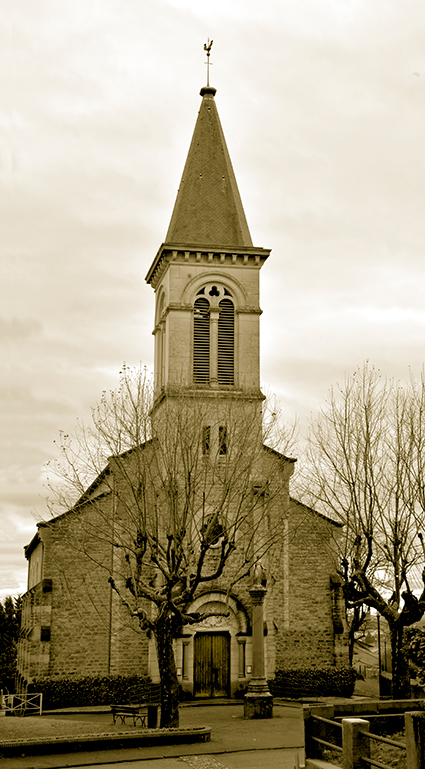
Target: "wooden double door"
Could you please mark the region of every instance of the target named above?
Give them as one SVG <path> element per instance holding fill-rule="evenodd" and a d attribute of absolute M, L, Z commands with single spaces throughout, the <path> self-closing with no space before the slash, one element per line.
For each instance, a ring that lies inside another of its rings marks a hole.
<path fill-rule="evenodd" d="M 194 697 L 225 697 L 229 695 L 230 672 L 230 634 L 226 632 L 219 632 L 215 633 L 196 633 L 194 640 Z"/>

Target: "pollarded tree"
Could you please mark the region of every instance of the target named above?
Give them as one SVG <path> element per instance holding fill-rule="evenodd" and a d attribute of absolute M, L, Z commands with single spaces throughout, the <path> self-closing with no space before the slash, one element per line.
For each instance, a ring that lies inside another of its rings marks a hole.
<path fill-rule="evenodd" d="M 425 404 L 424 381 L 416 382 L 412 379 L 404 387 L 382 378 L 379 372 L 366 365 L 345 381 L 345 386 L 333 388 L 318 417 L 311 423 L 304 472 L 304 491 L 311 504 L 344 524 L 344 532 L 338 544 L 340 558 L 340 575 L 343 579 L 347 612 L 351 617 L 352 642 L 364 607 L 370 607 L 384 617 L 388 624 L 391 638 L 394 698 L 410 697 L 409 669 L 403 637 L 404 628 L 418 621 L 425 612 L 425 588 L 418 597 L 412 590 L 412 582 L 420 573 L 425 586 L 424 555 L 421 533 L 424 524 L 425 506 L 424 482 Z"/>
<path fill-rule="evenodd" d="M 287 482 L 293 466 L 284 455 L 294 431 L 280 433 L 277 415 L 257 397 L 242 393 L 224 398 L 204 398 L 178 388 L 155 400 L 149 375 L 144 371 L 133 371 L 123 367 L 118 390 L 104 395 L 94 411 L 91 427 L 79 425 L 74 436 L 62 435 L 60 443 L 61 458 L 52 465 L 57 481 L 49 484 L 51 512 L 56 516 L 61 509 L 83 511 L 80 528 L 71 545 L 97 562 L 96 541 L 111 541 L 115 553 L 113 565 L 100 563 L 107 571 L 106 576 L 131 616 L 137 616 L 141 628 L 154 635 L 162 687 L 161 726 L 176 726 L 178 722 L 178 682 L 173 650 L 173 639 L 183 626 L 204 619 L 200 614 L 187 612 L 199 587 L 222 578 L 229 589 L 244 577 L 284 536 L 286 515 L 289 499 Z M 114 502 L 105 505 L 108 491 Z"/>

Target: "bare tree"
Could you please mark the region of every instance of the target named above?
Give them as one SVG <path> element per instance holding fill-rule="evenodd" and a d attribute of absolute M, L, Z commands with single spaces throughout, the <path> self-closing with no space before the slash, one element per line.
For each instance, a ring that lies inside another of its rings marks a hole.
<path fill-rule="evenodd" d="M 403 643 L 404 628 L 418 621 L 425 612 L 425 588 L 419 597 L 412 591 L 411 578 L 422 571 L 424 564 L 424 552 L 421 538 L 425 509 L 424 479 L 425 407 L 425 381 L 415 382 L 412 377 L 405 387 L 383 378 L 378 371 L 366 365 L 346 380 L 345 385 L 331 390 L 328 398 L 318 417 L 311 423 L 304 472 L 304 490 L 311 504 L 344 524 L 344 532 L 338 544 L 340 556 L 340 575 L 343 579 L 347 613 L 351 622 L 351 643 L 362 622 L 365 607 L 370 607 L 384 617 L 389 626 L 392 652 L 393 693 L 394 698 L 410 696 L 408 662 Z M 425 571 L 421 579 L 425 586 Z"/>
<path fill-rule="evenodd" d="M 110 583 L 131 615 L 137 617 L 141 629 L 154 634 L 162 689 L 161 726 L 178 725 L 178 682 L 173 650 L 173 639 L 183 626 L 200 621 L 203 617 L 187 610 L 197 591 L 204 584 L 223 578 L 229 590 L 248 573 L 283 536 L 288 502 L 288 480 L 292 466 L 281 451 L 287 450 L 294 431 L 280 432 L 277 410 L 257 397 L 241 393 L 224 398 L 202 397 L 179 388 L 155 399 L 149 375 L 144 371 L 133 371 L 123 367 L 118 391 L 104 393 L 100 403 L 93 411 L 91 426 L 79 425 L 74 436 L 60 435 L 60 460 L 51 464 L 56 478 L 49 486 L 51 511 L 56 517 L 60 509 L 91 510 L 91 515 L 83 515 L 79 540 L 71 544 L 96 559 L 96 549 L 90 543 L 100 539 L 113 542 L 115 555 L 113 565 L 104 564 Z M 104 489 L 113 495 L 113 504 L 105 505 Z"/>

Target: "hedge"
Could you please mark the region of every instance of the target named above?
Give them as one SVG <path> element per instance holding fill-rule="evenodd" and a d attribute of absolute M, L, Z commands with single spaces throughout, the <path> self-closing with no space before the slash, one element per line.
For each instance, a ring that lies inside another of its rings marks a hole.
<path fill-rule="evenodd" d="M 97 705 L 108 705 L 113 702 L 124 704 L 137 699 L 137 689 L 146 685 L 151 679 L 147 676 L 103 676 L 105 677 L 65 678 L 53 677 L 33 681 L 28 687 L 28 693 L 35 692 L 43 694 L 43 709 L 48 710 L 61 708 L 90 706 Z"/>
<path fill-rule="evenodd" d="M 351 666 L 335 668 L 297 668 L 283 669 L 276 671 L 275 678 L 268 682 L 270 691 L 274 696 L 293 699 L 325 696 L 352 697 L 356 678 L 356 672 Z"/>

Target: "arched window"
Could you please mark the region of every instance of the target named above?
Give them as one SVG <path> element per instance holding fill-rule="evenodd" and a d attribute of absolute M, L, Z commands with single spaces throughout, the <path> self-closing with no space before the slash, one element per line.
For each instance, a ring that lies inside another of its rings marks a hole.
<path fill-rule="evenodd" d="M 198 297 L 194 304 L 194 338 L 193 361 L 193 370 L 194 382 L 198 384 L 208 384 L 210 376 L 209 370 L 210 366 L 210 316 L 209 311 L 210 309 L 208 300 L 204 297 Z"/>
<path fill-rule="evenodd" d="M 234 305 L 230 299 L 226 298 L 219 303 L 220 313 L 218 323 L 218 384 L 229 385 L 234 385 Z"/>
<path fill-rule="evenodd" d="M 228 385 L 234 385 L 235 357 L 235 310 L 231 294 L 224 287 L 215 284 L 204 286 L 198 293 L 194 305 L 193 369 L 194 384 Z"/>
<path fill-rule="evenodd" d="M 209 545 L 210 547 L 219 544 L 220 539 L 225 535 L 225 530 L 223 526 L 220 522 L 220 517 L 218 512 L 204 516 L 204 521 L 201 527 L 201 534 L 203 542 Z"/>

